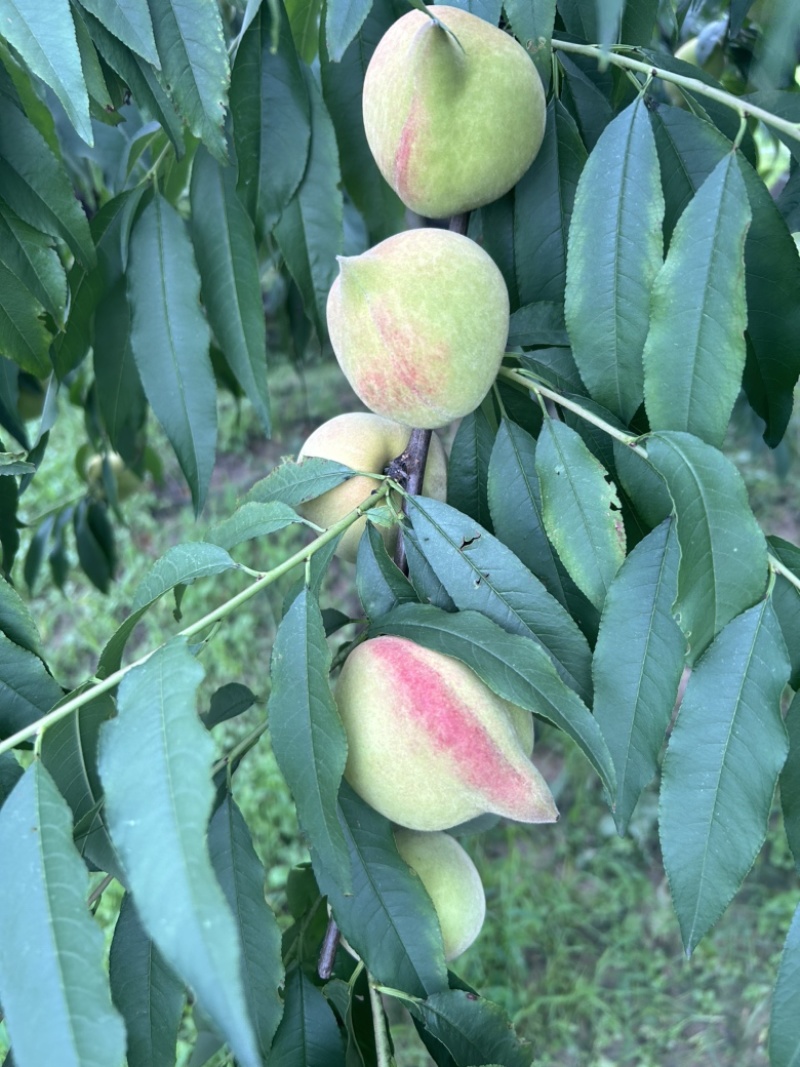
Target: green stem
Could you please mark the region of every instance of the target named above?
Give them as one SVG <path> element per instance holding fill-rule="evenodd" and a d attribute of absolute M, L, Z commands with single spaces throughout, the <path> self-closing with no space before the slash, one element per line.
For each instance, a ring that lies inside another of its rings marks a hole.
<path fill-rule="evenodd" d="M 368 974 L 368 982 L 370 1001 L 372 1012 L 377 1061 L 377 1067 L 393 1067 L 393 1060 L 384 1011 L 378 988 L 372 976 Z"/>
<path fill-rule="evenodd" d="M 177 637 L 192 637 L 216 622 L 226 617 L 265 588 L 278 580 L 334 539 L 360 518 L 364 512 L 382 503 L 389 493 L 388 481 L 382 488 L 346 516 L 330 527 L 306 547 L 298 551 L 243 590 L 195 622 L 178 632 Z M 40 719 L 18 731 L 0 743 L 0 754 L 10 750 L 82 707 L 98 696 L 115 688 L 127 673 L 146 662 L 154 652 L 166 645 L 166 641 L 156 648 L 86 689 L 82 693 L 51 711 Z"/>
<path fill-rule="evenodd" d="M 741 99 L 732 94 L 708 85 L 698 79 L 670 72 L 651 63 L 643 62 L 615 52 L 605 52 L 597 45 L 585 45 L 554 39 L 551 46 L 560 51 L 597 58 L 599 63 L 610 63 L 624 69 L 636 71 L 671 82 L 692 92 L 712 99 L 734 110 L 743 116 L 750 116 L 759 120 L 794 139 L 800 141 L 800 124 L 793 123 L 766 110 Z"/>

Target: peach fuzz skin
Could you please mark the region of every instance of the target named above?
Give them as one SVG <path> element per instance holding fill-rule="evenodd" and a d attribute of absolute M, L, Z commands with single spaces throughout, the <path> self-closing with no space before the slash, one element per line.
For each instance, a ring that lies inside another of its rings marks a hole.
<path fill-rule="evenodd" d="M 380 41 L 368 65 L 363 88 L 363 117 L 368 144 L 384 178 L 408 207 L 423 216 L 440 218 L 468 211 L 499 198 L 519 181 L 541 148 L 546 118 L 545 94 L 536 68 L 523 47 L 510 35 L 471 13 L 442 4 L 429 7 L 437 22 L 418 10 L 409 11 L 392 25 Z"/>
<path fill-rule="evenodd" d="M 439 428 L 475 409 L 492 386 L 505 351 L 509 325 L 509 298 L 503 277 L 491 257 L 472 240 L 452 232 L 431 228 L 405 231 L 378 244 L 358 257 L 339 257 L 340 273 L 328 294 L 327 317 L 331 343 L 342 370 L 357 395 L 371 411 L 412 427 Z"/>
<path fill-rule="evenodd" d="M 356 470 L 379 474 L 383 473 L 390 462 L 401 454 L 408 445 L 411 431 L 408 427 L 369 412 L 353 412 L 338 415 L 324 423 L 311 434 L 302 447 L 298 458 L 319 457 L 340 462 Z M 320 526 L 327 527 L 338 521 L 360 504 L 379 487 L 379 482 L 367 477 L 354 477 L 302 506 L 299 510 L 303 516 Z M 440 439 L 434 434 L 431 439 L 421 494 L 441 500 L 446 498 L 447 457 Z M 342 559 L 355 563 L 361 537 L 366 525 L 366 518 L 360 518 L 341 537 L 336 553 Z M 397 539 L 397 529 L 381 527 L 381 531 L 389 554 L 393 553 Z M 399 510 L 399 497 L 395 502 Z"/>
<path fill-rule="evenodd" d="M 396 636 L 373 638 L 356 647 L 345 662 L 336 687 L 336 699 L 348 738 L 349 751 L 345 777 L 364 800 L 398 825 L 417 830 L 445 830 L 488 812 L 523 822 L 553 822 L 559 816 L 548 787 L 526 753 L 528 738 L 520 739 L 508 704 L 497 696 L 463 663 Z"/>

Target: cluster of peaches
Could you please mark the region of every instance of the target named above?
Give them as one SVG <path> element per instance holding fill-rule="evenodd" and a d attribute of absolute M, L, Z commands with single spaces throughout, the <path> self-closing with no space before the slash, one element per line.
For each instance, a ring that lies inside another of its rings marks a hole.
<path fill-rule="evenodd" d="M 446 831 L 489 813 L 531 823 L 554 821 L 558 816 L 550 791 L 532 762 L 533 724 L 530 713 L 499 698 L 463 663 L 399 637 L 381 636 L 359 643 L 348 656 L 338 679 L 335 695 L 350 747 L 344 776 L 360 797 L 398 826 L 395 836 L 400 854 L 420 876 L 437 910 L 448 960 L 463 952 L 478 934 L 484 918 L 485 900 L 480 878 L 465 850 Z M 328 296 L 327 315 L 331 343 L 346 378 L 369 411 L 338 415 L 310 435 L 299 456 L 333 459 L 364 473 L 381 474 L 408 446 L 412 428 L 436 430 L 473 411 L 491 388 L 504 355 L 509 323 L 509 299 L 504 279 L 488 253 L 466 236 L 442 228 L 418 227 L 391 237 L 359 256 L 339 258 L 340 272 Z M 434 220 L 464 214 L 503 195 L 520 179 L 540 149 L 545 123 L 544 91 L 532 61 L 513 37 L 471 14 L 448 6 L 432 6 L 430 14 L 414 9 L 394 24 L 379 42 L 364 79 L 363 112 L 367 139 L 380 171 L 409 209 Z M 322 527 L 330 526 L 360 504 L 376 487 L 373 478 L 356 477 L 304 506 L 304 515 Z M 423 495 L 445 500 L 447 459 L 441 440 L 433 433 L 422 488 Z M 338 555 L 354 563 L 365 522 L 362 518 L 340 540 Z M 395 551 L 395 528 L 383 530 L 389 552 Z"/>

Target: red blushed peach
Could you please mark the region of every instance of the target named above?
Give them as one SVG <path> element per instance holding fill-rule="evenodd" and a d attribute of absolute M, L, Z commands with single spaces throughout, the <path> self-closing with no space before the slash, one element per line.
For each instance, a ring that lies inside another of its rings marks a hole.
<path fill-rule="evenodd" d="M 358 645 L 346 659 L 337 683 L 336 698 L 350 748 L 344 777 L 368 804 L 397 824 L 414 830 L 444 830 L 489 812 L 527 823 L 554 822 L 558 814 L 547 784 L 529 759 L 528 740 L 521 738 L 507 703 L 497 696 L 465 664 L 402 638 L 384 635 Z"/>
<path fill-rule="evenodd" d="M 474 410 L 492 386 L 504 354 L 509 324 L 509 299 L 504 279 L 491 257 L 469 238 L 444 230 L 427 228 L 407 231 L 390 238 L 357 257 L 339 257 L 340 273 L 330 291 L 327 307 L 328 328 L 335 354 L 354 391 L 372 411 L 411 427 L 438 428 Z"/>

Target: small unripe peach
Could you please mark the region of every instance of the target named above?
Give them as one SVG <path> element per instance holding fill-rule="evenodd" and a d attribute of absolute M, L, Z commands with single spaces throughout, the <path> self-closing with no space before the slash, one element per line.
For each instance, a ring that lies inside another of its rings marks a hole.
<path fill-rule="evenodd" d="M 327 318 L 331 341 L 340 366 L 357 395 L 370 410 L 412 427 L 438 428 L 474 410 L 493 384 L 505 351 L 509 324 L 509 299 L 504 279 L 491 257 L 471 239 L 449 231 L 428 228 L 406 231 L 389 238 L 357 257 L 339 257 L 340 273 L 329 292 Z"/>
<path fill-rule="evenodd" d="M 409 443 L 410 427 L 368 412 L 342 413 L 318 427 L 304 443 L 297 459 L 317 457 L 338 461 L 356 470 L 379 474 L 384 472 L 389 463 L 403 453 Z M 332 525 L 354 509 L 379 487 L 379 482 L 367 477 L 354 477 L 302 506 L 301 511 L 304 517 L 324 528 Z M 446 495 L 446 454 L 439 438 L 432 434 L 422 488 L 423 495 L 444 501 Z M 339 557 L 354 563 L 367 519 L 363 518 L 356 521 L 341 538 L 337 550 Z M 381 530 L 390 555 L 394 552 L 397 536 L 396 527 Z"/>
<path fill-rule="evenodd" d="M 514 38 L 481 18 L 455 7 L 434 5 L 429 8 L 436 21 L 420 10 L 411 10 L 391 26 L 380 41 L 370 61 L 363 85 L 363 120 L 368 143 L 383 176 L 407 206 L 422 215 L 437 218 L 465 212 L 497 199 L 517 183 L 538 153 L 543 138 L 546 116 L 545 93 L 531 58 Z"/>
<path fill-rule="evenodd" d="M 336 685 L 336 700 L 349 742 L 345 777 L 357 793 L 371 806 L 398 825 L 417 830 L 444 830 L 489 812 L 528 823 L 555 822 L 558 812 L 546 783 L 529 759 L 528 738 L 520 735 L 510 712 L 510 706 L 493 692 L 464 663 L 396 636 L 381 636 L 358 645 L 347 658 Z"/>
<path fill-rule="evenodd" d="M 457 840 L 445 832 L 420 832 L 399 828 L 394 833 L 398 852 L 408 865 L 417 873 L 434 905 L 442 932 L 445 959 L 449 961 L 464 953 L 477 937 L 483 925 L 486 909 L 485 894 L 480 876 L 472 860 Z"/>

